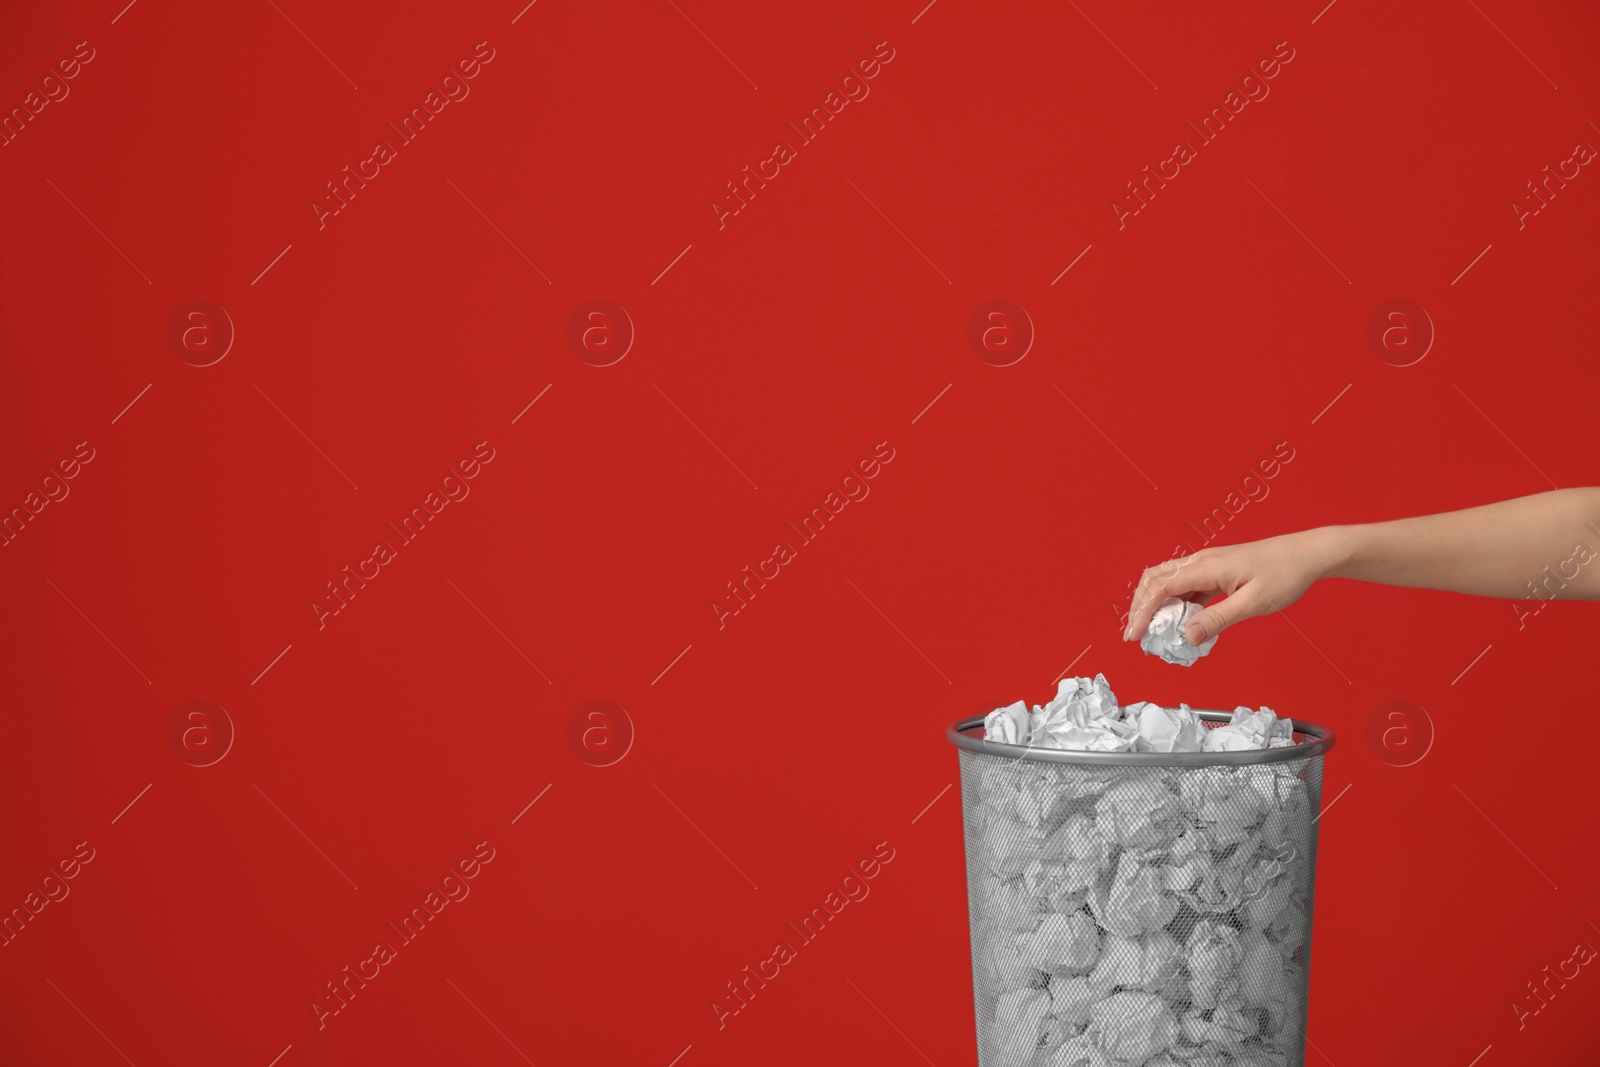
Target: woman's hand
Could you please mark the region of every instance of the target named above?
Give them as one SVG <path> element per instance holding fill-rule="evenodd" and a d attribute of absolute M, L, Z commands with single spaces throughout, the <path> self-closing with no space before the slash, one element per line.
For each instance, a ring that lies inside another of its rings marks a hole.
<path fill-rule="evenodd" d="M 1123 640 L 1136 641 L 1144 634 L 1153 615 L 1168 596 L 1209 605 L 1187 622 L 1186 639 L 1195 646 L 1242 620 L 1283 609 L 1301 597 L 1313 583 L 1331 573 L 1339 557 L 1341 538 L 1337 528 L 1320 528 L 1238 545 L 1209 548 L 1146 569 L 1135 591 Z"/>
<path fill-rule="evenodd" d="M 1506 599 L 1600 599 L 1600 486 L 1558 490 L 1446 513 L 1361 525 L 1327 526 L 1244 544 L 1211 548 L 1146 569 L 1135 592 L 1123 640 L 1139 640 L 1166 596 L 1209 605 L 1188 622 L 1185 637 L 1196 645 L 1241 620 L 1284 609 L 1321 578 L 1336 577 L 1406 587 L 1443 590 Z"/>

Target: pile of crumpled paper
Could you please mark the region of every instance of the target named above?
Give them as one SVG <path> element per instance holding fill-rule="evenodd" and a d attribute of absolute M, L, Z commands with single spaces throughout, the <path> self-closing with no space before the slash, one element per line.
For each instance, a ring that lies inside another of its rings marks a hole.
<path fill-rule="evenodd" d="M 1300 1063 L 1303 1035 L 1314 837 L 1304 760 L 1241 766 L 1152 767 L 1079 765 L 979 756 L 969 831 L 980 1038 L 1016 1067 L 1264 1067 Z M 1118 705 L 1104 677 L 1065 679 L 1049 704 L 1030 708 L 1022 702 L 991 712 L 985 722 L 987 740 L 1034 747 L 1107 752 L 1215 752 L 1294 745 L 1292 721 L 1266 709 L 1237 708 L 1228 724 L 1208 728 L 1187 706 Z"/>
<path fill-rule="evenodd" d="M 1046 705 L 1029 708 L 1024 700 L 989 713 L 985 720 L 986 740 L 1037 747 L 1088 751 L 1189 752 L 1235 751 L 1293 745 L 1293 722 L 1264 707 L 1254 712 L 1244 707 L 1237 708 L 1228 724 L 1208 730 L 1186 703 L 1173 710 L 1145 702 L 1119 706 L 1103 674 L 1095 677 L 1062 679 L 1055 697 Z"/>

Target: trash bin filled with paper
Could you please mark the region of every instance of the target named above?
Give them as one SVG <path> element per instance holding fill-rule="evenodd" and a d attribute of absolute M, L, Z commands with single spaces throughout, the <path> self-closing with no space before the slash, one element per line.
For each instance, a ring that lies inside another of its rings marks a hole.
<path fill-rule="evenodd" d="M 1142 704 L 1119 706 L 1104 677 L 1066 679 L 1047 706 L 1016 704 L 951 724 L 947 736 L 959 747 L 979 1057 L 982 1067 L 1295 1067 L 1304 1063 L 1313 891 L 1324 754 L 1334 745 L 1332 732 L 1312 724 L 1242 707 L 1230 714 Z"/>

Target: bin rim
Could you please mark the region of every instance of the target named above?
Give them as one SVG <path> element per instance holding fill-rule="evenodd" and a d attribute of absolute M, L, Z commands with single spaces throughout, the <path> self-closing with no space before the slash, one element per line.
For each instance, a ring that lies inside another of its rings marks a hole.
<path fill-rule="evenodd" d="M 1295 732 L 1311 739 L 1290 746 L 1244 751 L 1163 753 L 1145 752 L 1104 752 L 1046 748 L 986 741 L 981 735 L 975 737 L 966 732 L 983 726 L 988 713 L 962 717 L 950 723 L 946 731 L 947 739 L 956 746 L 977 753 L 1011 759 L 1090 766 L 1193 768 L 1223 766 L 1255 765 L 1313 758 L 1325 754 L 1333 748 L 1336 740 L 1333 731 L 1322 725 L 1287 716 Z M 1191 709 L 1203 721 L 1224 723 L 1232 719 L 1231 713 L 1213 710 Z"/>

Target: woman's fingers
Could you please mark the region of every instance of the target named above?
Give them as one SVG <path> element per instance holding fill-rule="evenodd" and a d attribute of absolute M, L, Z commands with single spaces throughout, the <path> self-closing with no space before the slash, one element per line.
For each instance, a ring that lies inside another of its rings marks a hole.
<path fill-rule="evenodd" d="M 1198 645 L 1222 632 L 1226 628 L 1244 619 L 1264 614 L 1275 609 L 1268 598 L 1258 589 L 1255 582 L 1250 582 L 1226 598 L 1208 606 L 1193 616 L 1186 625 L 1185 636 L 1191 645 Z"/>
<path fill-rule="evenodd" d="M 1124 637 L 1127 641 L 1138 640 L 1144 633 L 1152 617 L 1167 597 L 1194 599 L 1216 594 L 1222 591 L 1217 566 L 1210 557 L 1190 556 L 1172 560 L 1146 569 L 1134 593 Z"/>

